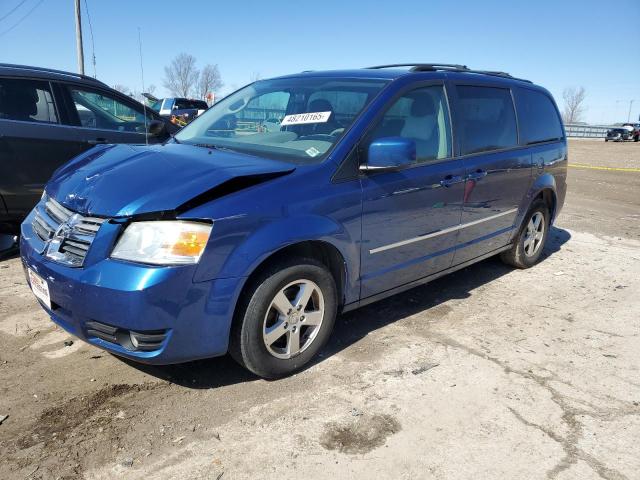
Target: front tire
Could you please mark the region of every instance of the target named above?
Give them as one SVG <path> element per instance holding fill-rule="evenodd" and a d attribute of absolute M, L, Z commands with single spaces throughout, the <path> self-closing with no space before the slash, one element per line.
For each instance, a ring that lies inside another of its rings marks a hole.
<path fill-rule="evenodd" d="M 515 267 L 523 269 L 528 268 L 536 264 L 539 260 L 542 254 L 548 235 L 550 220 L 550 213 L 547 205 L 543 200 L 538 200 L 533 203 L 524 219 L 522 226 L 517 236 L 511 249 L 506 251 L 501 254 L 501 259 L 506 263 Z"/>
<path fill-rule="evenodd" d="M 245 290 L 244 303 L 239 305 L 230 341 L 230 354 L 240 364 L 260 377 L 272 379 L 289 375 L 303 368 L 322 348 L 330 336 L 336 318 L 338 302 L 337 289 L 332 275 L 322 263 L 310 258 L 299 258 L 276 264 L 264 272 Z"/>

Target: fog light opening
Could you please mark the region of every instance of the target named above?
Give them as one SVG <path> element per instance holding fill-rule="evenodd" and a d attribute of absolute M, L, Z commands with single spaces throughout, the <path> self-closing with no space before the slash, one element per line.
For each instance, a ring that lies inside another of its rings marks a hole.
<path fill-rule="evenodd" d="M 136 349 L 139 347 L 139 343 L 137 337 L 132 333 L 134 332 L 130 332 L 130 341 L 135 350 Z"/>

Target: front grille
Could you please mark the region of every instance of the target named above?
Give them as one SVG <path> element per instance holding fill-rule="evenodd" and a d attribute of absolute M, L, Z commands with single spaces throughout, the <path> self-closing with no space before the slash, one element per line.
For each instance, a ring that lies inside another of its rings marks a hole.
<path fill-rule="evenodd" d="M 43 254 L 48 258 L 59 263 L 75 267 L 82 266 L 91 245 L 100 227 L 106 219 L 81 215 L 66 208 L 52 198 L 44 197 L 36 207 L 32 225 L 34 232 L 43 243 Z"/>
<path fill-rule="evenodd" d="M 88 337 L 98 338 L 109 343 L 117 344 L 128 350 L 148 352 L 160 349 L 167 336 L 167 330 L 140 331 L 141 332 L 124 329 L 116 327 L 96 321 L 89 321 L 85 323 L 86 332 Z"/>

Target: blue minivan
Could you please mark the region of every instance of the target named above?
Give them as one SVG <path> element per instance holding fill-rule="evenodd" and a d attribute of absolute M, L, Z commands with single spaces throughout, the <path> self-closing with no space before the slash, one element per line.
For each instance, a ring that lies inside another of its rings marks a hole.
<path fill-rule="evenodd" d="M 117 355 L 145 363 L 169 364 L 230 353 L 238 362 L 259 376 L 275 379 L 303 368 L 328 340 L 337 314 L 382 299 L 499 253 L 510 264 L 525 269 L 539 261 L 551 225 L 563 204 L 566 190 L 567 143 L 557 106 L 548 90 L 501 72 L 472 70 L 461 64 L 388 65 L 357 70 L 308 72 L 255 82 L 226 97 L 161 146 L 99 145 L 56 170 L 40 201 L 21 226 L 21 255 L 29 285 L 54 322 L 81 339 Z"/>

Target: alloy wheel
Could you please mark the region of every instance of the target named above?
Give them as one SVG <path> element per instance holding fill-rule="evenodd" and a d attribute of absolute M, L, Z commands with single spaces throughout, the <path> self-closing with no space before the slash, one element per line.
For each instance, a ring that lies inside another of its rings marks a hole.
<path fill-rule="evenodd" d="M 263 323 L 263 341 L 270 354 L 280 359 L 288 359 L 300 354 L 309 347 L 316 337 L 320 329 L 324 316 L 325 309 L 323 294 L 317 284 L 309 280 L 301 279 L 290 283 L 279 291 L 269 305 Z"/>
<path fill-rule="evenodd" d="M 531 218 L 526 229 L 524 243 L 524 249 L 525 255 L 531 257 L 535 255 L 541 247 L 545 231 L 545 221 L 543 213 L 537 210 Z"/>

